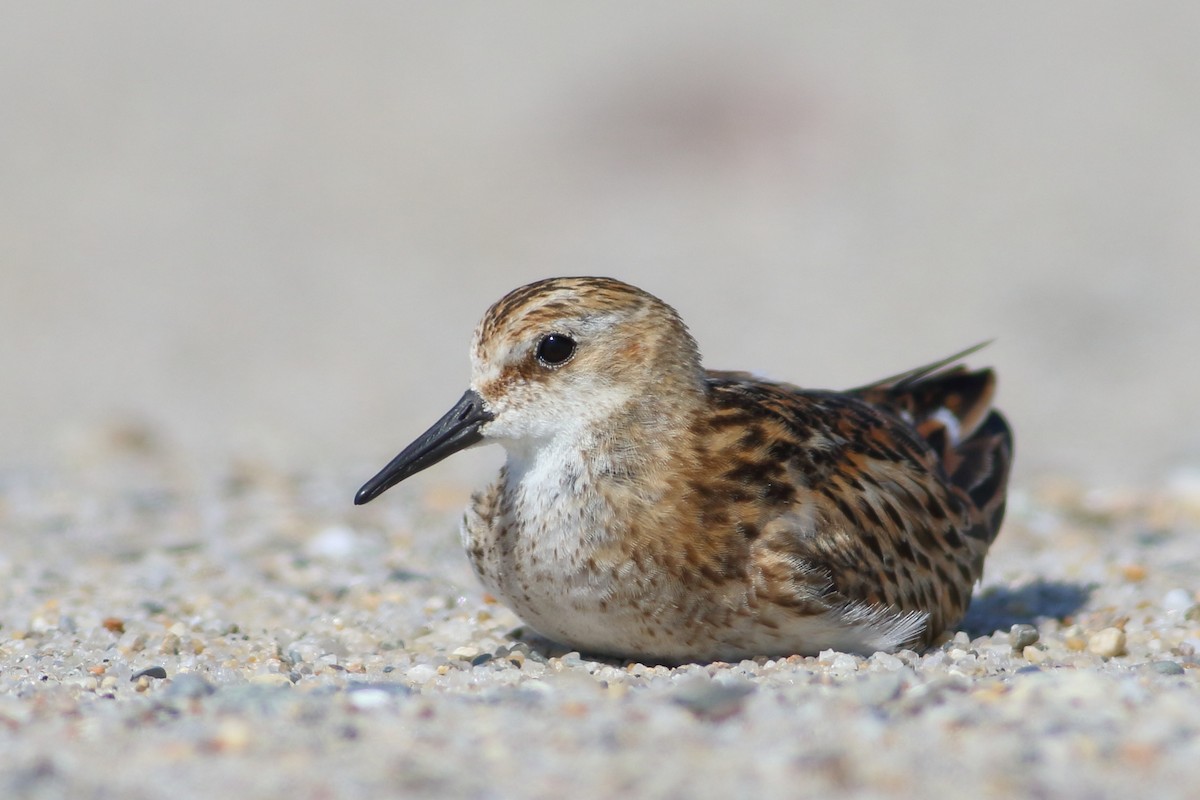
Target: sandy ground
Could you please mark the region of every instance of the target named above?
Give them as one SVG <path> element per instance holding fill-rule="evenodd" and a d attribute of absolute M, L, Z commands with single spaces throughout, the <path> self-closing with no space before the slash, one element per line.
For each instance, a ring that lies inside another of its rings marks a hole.
<path fill-rule="evenodd" d="M 928 652 L 860 657 L 830 652 L 814 657 L 668 667 L 592 659 L 524 633 L 517 618 L 481 593 L 460 550 L 454 525 L 462 488 L 404 486 L 363 510 L 347 507 L 347 476 L 293 475 L 245 464 L 226 470 L 197 470 L 122 437 L 93 468 L 5 475 L 0 485 L 0 519 L 7 534 L 0 564 L 0 795 L 7 797 L 136 798 L 284 797 L 329 798 L 400 795 L 485 797 L 740 796 L 790 797 L 958 795 L 981 797 L 1189 797 L 1200 779 L 1200 605 L 1195 579 L 1200 561 L 1200 480 L 1151 494 L 1089 491 L 1061 481 L 1014 493 L 1013 510 L 962 629 Z"/>
<path fill-rule="evenodd" d="M 1200 273 L 1200 64 L 1194 53 L 1200 6 L 1183 3 L 840 4 L 667 2 L 643 5 L 206 3 L 192 7 L 118 0 L 98 5 L 7 4 L 0 33 L 0 369 L 0 796 L 45 798 L 479 796 L 910 796 L 916 794 L 1185 797 L 1200 782 L 1198 376 Z M 464 390 L 470 330 L 486 306 L 515 285 L 552 274 L 611 274 L 649 289 L 680 309 L 714 368 L 748 369 L 809 386 L 853 386 L 994 337 L 973 363 L 995 364 L 1018 449 L 1013 508 L 962 632 L 931 652 L 662 667 L 590 660 L 520 634 L 518 619 L 480 595 L 454 533 L 466 492 L 498 466 L 499 452 L 468 452 L 362 510 L 349 505 L 354 490 Z"/>

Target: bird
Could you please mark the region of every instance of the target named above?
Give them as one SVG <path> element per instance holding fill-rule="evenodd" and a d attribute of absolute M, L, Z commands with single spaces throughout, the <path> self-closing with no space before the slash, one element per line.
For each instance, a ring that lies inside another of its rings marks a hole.
<path fill-rule="evenodd" d="M 992 369 L 968 370 L 961 360 L 983 346 L 847 391 L 812 390 L 739 372 L 705 370 L 696 341 L 674 308 L 649 293 L 611 277 L 562 277 L 541 280 L 513 290 L 491 306 L 475 329 L 470 348 L 470 387 L 452 408 L 358 490 L 354 503 L 362 504 L 460 450 L 494 442 L 505 448 L 506 460 L 494 482 L 472 496 L 460 529 L 466 554 L 482 586 L 541 636 L 589 654 L 662 663 L 707 662 L 814 654 L 830 650 L 866 655 L 927 647 L 963 617 L 1003 520 L 1014 436 L 1002 413 L 990 407 L 996 383 Z"/>

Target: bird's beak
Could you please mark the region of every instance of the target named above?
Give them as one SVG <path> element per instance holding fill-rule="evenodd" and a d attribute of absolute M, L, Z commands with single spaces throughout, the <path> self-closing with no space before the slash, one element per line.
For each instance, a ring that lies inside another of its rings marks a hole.
<path fill-rule="evenodd" d="M 354 502 L 357 506 L 369 502 L 396 484 L 461 450 L 479 442 L 482 438 L 481 427 L 494 418 L 494 414 L 486 409 L 482 399 L 474 390 L 468 390 L 452 408 L 428 430 L 406 448 L 357 492 Z"/>

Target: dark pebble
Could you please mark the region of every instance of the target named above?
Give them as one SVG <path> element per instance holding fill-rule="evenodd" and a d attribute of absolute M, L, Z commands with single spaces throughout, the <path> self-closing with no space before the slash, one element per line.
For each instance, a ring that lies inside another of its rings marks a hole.
<path fill-rule="evenodd" d="M 133 682 L 142 677 L 158 679 L 163 679 L 167 678 L 167 673 L 164 667 L 158 666 L 153 666 L 138 672 L 131 676 L 130 681 Z"/>

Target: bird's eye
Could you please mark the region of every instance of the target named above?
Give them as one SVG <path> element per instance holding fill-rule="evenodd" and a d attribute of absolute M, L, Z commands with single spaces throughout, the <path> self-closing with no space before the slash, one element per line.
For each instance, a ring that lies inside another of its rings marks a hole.
<path fill-rule="evenodd" d="M 555 366 L 563 364 L 572 357 L 576 349 L 576 341 L 567 335 L 556 333 L 551 333 L 543 338 L 539 342 L 536 353 L 538 360 L 548 366 Z"/>

